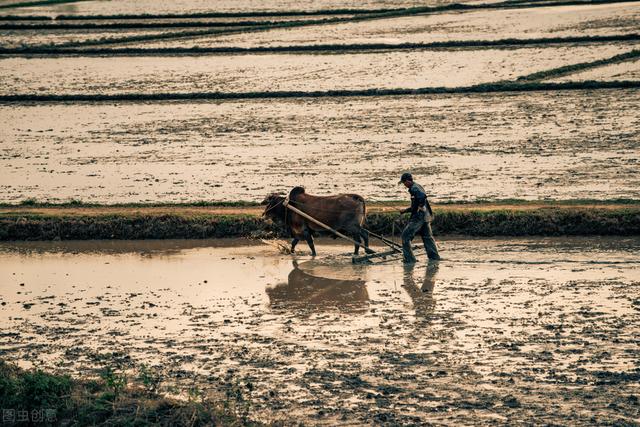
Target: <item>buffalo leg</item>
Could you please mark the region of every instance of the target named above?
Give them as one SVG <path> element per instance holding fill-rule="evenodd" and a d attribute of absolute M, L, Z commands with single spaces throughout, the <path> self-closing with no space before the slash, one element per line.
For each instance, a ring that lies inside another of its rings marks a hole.
<path fill-rule="evenodd" d="M 308 229 L 305 229 L 304 232 L 304 237 L 307 243 L 311 250 L 312 256 L 316 256 L 316 253 L 313 238 L 311 234 Z"/>
<path fill-rule="evenodd" d="M 360 231 L 358 231 L 350 233 L 351 237 L 357 242 L 361 242 L 361 235 Z M 360 244 L 356 243 L 355 242 L 354 255 L 358 255 L 359 254 Z"/>
<path fill-rule="evenodd" d="M 360 235 L 362 238 L 363 243 L 364 241 L 365 251 L 365 252 L 369 254 L 371 253 L 375 253 L 371 250 L 366 248 L 370 247 L 369 246 L 369 233 L 368 231 L 364 229 L 360 229 Z"/>
<path fill-rule="evenodd" d="M 299 241 L 299 239 L 294 237 L 292 240 L 291 245 L 291 253 L 293 254 L 295 252 L 295 248 Z"/>

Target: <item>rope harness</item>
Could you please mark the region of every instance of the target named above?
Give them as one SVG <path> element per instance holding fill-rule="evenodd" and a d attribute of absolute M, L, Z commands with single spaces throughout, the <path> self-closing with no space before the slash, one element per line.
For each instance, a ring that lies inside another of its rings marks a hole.
<path fill-rule="evenodd" d="M 272 210 L 281 204 L 286 200 L 284 199 L 283 199 L 272 206 L 267 208 L 263 213 L 262 216 L 265 216 L 268 212 Z"/>

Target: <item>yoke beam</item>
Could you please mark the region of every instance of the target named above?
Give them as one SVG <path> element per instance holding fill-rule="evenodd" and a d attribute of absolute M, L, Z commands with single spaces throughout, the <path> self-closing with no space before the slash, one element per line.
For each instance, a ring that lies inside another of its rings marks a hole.
<path fill-rule="evenodd" d="M 288 197 L 283 203 L 285 207 L 327 230 L 331 232 L 337 236 L 342 238 L 353 243 L 358 246 L 362 246 L 367 253 L 374 254 L 377 252 L 362 243 L 357 242 L 353 239 L 341 233 L 327 225 L 312 217 L 299 209 L 295 207 L 290 205 Z"/>

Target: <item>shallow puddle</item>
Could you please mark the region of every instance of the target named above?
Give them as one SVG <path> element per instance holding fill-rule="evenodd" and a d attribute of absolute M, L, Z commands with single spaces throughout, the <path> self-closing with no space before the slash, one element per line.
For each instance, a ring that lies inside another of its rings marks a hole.
<path fill-rule="evenodd" d="M 2 243 L 0 253 L 2 357 L 27 366 L 36 366 L 93 376 L 105 363 L 131 370 L 145 362 L 164 372 L 165 383 L 187 388 L 194 384 L 210 393 L 220 392 L 228 382 L 240 384 L 250 401 L 253 415 L 263 420 L 292 419 L 312 423 L 431 422 L 484 423 L 529 421 L 534 415 L 542 423 L 633 421 L 637 409 L 640 314 L 640 238 L 456 239 L 439 239 L 443 262 L 404 267 L 398 261 L 358 267 L 350 263 L 349 247 L 325 241 L 318 243 L 320 256 L 313 260 L 304 250 L 298 256 L 279 255 L 272 246 L 238 240 L 103 242 Z"/>

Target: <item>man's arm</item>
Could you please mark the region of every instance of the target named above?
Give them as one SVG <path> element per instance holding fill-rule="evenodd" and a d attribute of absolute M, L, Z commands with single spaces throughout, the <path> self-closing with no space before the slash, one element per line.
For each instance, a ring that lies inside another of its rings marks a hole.
<path fill-rule="evenodd" d="M 401 214 L 408 213 L 415 214 L 417 211 L 419 207 L 420 202 L 418 198 L 415 195 L 413 191 L 410 191 L 411 195 L 411 206 L 401 211 Z"/>
<path fill-rule="evenodd" d="M 425 204 L 426 208 L 429 213 L 432 218 L 433 216 L 433 212 L 429 202 L 428 199 L 425 199 Z"/>

